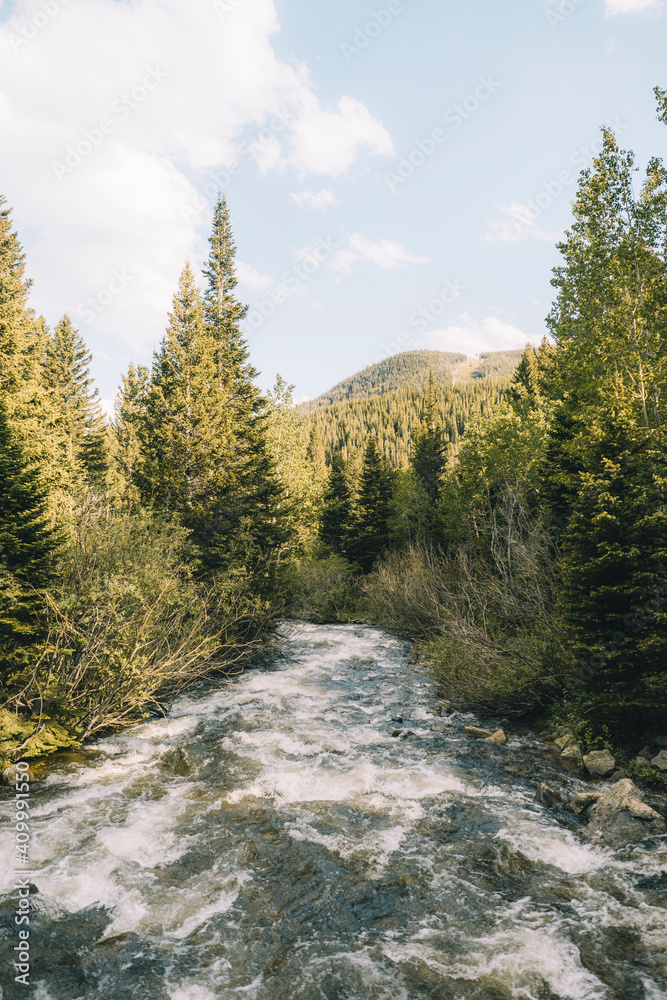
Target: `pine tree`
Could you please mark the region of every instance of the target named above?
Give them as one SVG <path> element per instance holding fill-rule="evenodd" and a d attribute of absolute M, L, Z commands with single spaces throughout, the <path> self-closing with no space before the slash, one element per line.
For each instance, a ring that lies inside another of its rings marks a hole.
<path fill-rule="evenodd" d="M 127 457 L 127 461 L 144 500 L 165 511 L 179 516 L 189 528 L 210 514 L 227 485 L 226 454 L 232 443 L 231 434 L 220 431 L 225 424 L 225 402 L 220 395 L 214 344 L 206 329 L 202 302 L 190 264 L 186 264 L 180 277 L 166 334 L 154 357 L 150 388 L 146 386 L 141 372 L 130 372 L 125 384 L 130 395 L 125 406 L 125 415 L 130 424 L 126 431 L 132 434 L 134 423 L 141 445 L 141 462 L 136 455 Z"/>
<path fill-rule="evenodd" d="M 99 390 L 94 387 L 90 372 L 92 356 L 66 313 L 47 340 L 45 381 L 52 397 L 53 426 L 59 455 L 58 472 L 61 488 L 70 489 L 82 479 L 97 487 L 103 487 L 106 483 L 110 460 L 107 428 L 99 405 Z"/>
<path fill-rule="evenodd" d="M 113 428 L 115 465 L 122 482 L 126 497 L 132 502 L 135 480 L 138 475 L 142 458 L 141 443 L 141 430 L 146 417 L 146 402 L 150 388 L 150 371 L 144 366 L 130 363 L 127 374 L 122 376 L 122 381 L 114 405 L 114 423 Z"/>
<path fill-rule="evenodd" d="M 540 381 L 539 364 L 537 352 L 531 345 L 527 345 L 510 385 L 506 395 L 507 400 L 516 412 L 520 412 L 526 408 L 533 409 L 537 408 L 540 395 Z"/>
<path fill-rule="evenodd" d="M 20 664 L 22 653 L 43 635 L 42 604 L 36 591 L 46 586 L 52 577 L 61 539 L 48 523 L 47 494 L 42 484 L 44 478 L 41 470 L 35 462 L 27 459 L 10 426 L 5 403 L 0 401 L 0 657 L 4 678 L 10 669 Z"/>
<path fill-rule="evenodd" d="M 621 411 L 606 414 L 599 426 L 590 428 L 592 442 L 586 470 L 580 473 L 580 484 L 572 517 L 562 537 L 562 606 L 573 636 L 585 688 L 599 718 L 635 731 L 663 718 L 667 707 L 667 467 L 664 434 L 658 440 Z"/>
<path fill-rule="evenodd" d="M 311 426 L 307 455 L 316 482 L 324 482 L 327 477 L 326 455 L 319 428 L 315 425 Z"/>
<path fill-rule="evenodd" d="M 46 339 L 44 320 L 37 320 L 28 305 L 28 296 L 32 282 L 25 278 L 25 257 L 17 236 L 12 230 L 10 212 L 6 205 L 6 199 L 0 194 L 0 398 L 5 401 L 7 417 L 12 427 L 20 428 L 22 443 L 27 456 L 38 458 L 43 465 L 49 465 L 54 459 L 52 444 L 47 430 L 50 419 L 48 396 L 43 387 L 43 370 Z"/>
<path fill-rule="evenodd" d="M 220 398 L 225 404 L 218 431 L 229 443 L 225 457 L 225 468 L 228 487 L 218 498 L 215 532 L 220 542 L 243 539 L 251 551 L 265 554 L 283 545 L 286 539 L 285 527 L 278 516 L 281 494 L 280 485 L 268 446 L 268 406 L 253 381 L 259 375 L 249 360 L 249 349 L 239 327 L 248 310 L 234 296 L 237 281 L 234 265 L 236 251 L 226 199 L 219 196 L 214 213 L 209 258 L 204 272 L 207 282 L 204 304 L 206 330 L 213 344 Z M 209 556 L 216 559 L 212 546 Z"/>
<path fill-rule="evenodd" d="M 328 478 L 324 493 L 319 529 L 319 536 L 322 542 L 330 547 L 335 554 L 343 554 L 347 548 L 347 542 L 352 520 L 352 498 L 344 461 L 340 452 L 336 451 L 332 455 Z"/>
<path fill-rule="evenodd" d="M 366 446 L 355 504 L 355 517 L 350 530 L 347 551 L 350 559 L 357 563 L 363 572 L 370 572 L 377 560 L 388 547 L 390 540 L 390 520 L 392 509 L 393 476 L 386 462 L 380 455 L 375 441 L 371 437 Z"/>
<path fill-rule="evenodd" d="M 436 504 L 439 495 L 442 475 L 446 465 L 446 447 L 437 409 L 432 370 L 429 376 L 427 392 L 421 424 L 415 438 L 411 465 L 422 484 L 431 504 Z"/>

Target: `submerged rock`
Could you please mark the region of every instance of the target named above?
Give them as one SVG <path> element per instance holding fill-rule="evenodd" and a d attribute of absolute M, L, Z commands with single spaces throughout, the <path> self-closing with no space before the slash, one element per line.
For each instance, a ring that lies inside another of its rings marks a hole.
<path fill-rule="evenodd" d="M 581 814 L 584 810 L 599 800 L 603 794 L 602 792 L 583 792 L 576 795 L 569 801 L 568 808 L 577 815 Z"/>
<path fill-rule="evenodd" d="M 667 750 L 661 750 L 659 754 L 650 761 L 651 766 L 655 767 L 663 771 L 667 771 Z"/>
<path fill-rule="evenodd" d="M 593 751 L 583 756 L 583 762 L 586 769 L 592 777 L 604 778 L 612 774 L 616 767 L 616 760 L 607 749 L 598 751 Z"/>
<path fill-rule="evenodd" d="M 620 847 L 627 843 L 664 833 L 667 829 L 667 824 L 661 815 L 644 802 L 640 791 L 630 779 L 622 779 L 601 795 L 590 811 L 589 831 L 613 847 Z"/>
<path fill-rule="evenodd" d="M 552 808 L 562 805 L 562 800 L 560 794 L 546 783 L 542 782 L 536 792 L 533 800 Z"/>

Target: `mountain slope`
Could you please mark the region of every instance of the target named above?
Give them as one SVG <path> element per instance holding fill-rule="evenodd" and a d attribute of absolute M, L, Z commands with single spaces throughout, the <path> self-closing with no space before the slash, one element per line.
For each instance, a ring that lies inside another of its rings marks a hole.
<path fill-rule="evenodd" d="M 427 384 L 431 370 L 436 385 L 443 386 L 457 385 L 467 381 L 496 377 L 507 378 L 512 376 L 523 351 L 490 352 L 471 360 L 462 354 L 425 350 L 415 350 L 394 355 L 349 377 L 315 399 L 304 403 L 302 407 L 303 412 L 312 413 L 319 409 L 343 402 L 361 400 L 408 388 L 423 390 Z"/>

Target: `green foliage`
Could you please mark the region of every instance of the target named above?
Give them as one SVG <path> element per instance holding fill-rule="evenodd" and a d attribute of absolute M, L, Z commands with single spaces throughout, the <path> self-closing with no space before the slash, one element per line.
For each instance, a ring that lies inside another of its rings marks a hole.
<path fill-rule="evenodd" d="M 296 563 L 290 569 L 287 580 L 290 614 L 297 619 L 323 623 L 344 623 L 358 619 L 360 615 L 360 595 L 358 579 L 354 569 L 344 558 L 338 555 L 330 555 L 323 558 L 309 560 L 303 563 Z"/>
<path fill-rule="evenodd" d="M 353 514 L 352 494 L 345 465 L 340 452 L 335 452 L 332 457 L 327 483 L 324 492 L 319 527 L 319 539 L 337 555 L 344 553 L 347 549 Z"/>
<path fill-rule="evenodd" d="M 393 475 L 385 460 L 380 456 L 375 441 L 371 438 L 367 443 L 354 506 L 353 520 L 350 525 L 345 544 L 345 553 L 351 561 L 360 567 L 363 572 L 369 572 L 382 554 L 388 547 L 390 539 L 390 518 L 392 511 Z"/>

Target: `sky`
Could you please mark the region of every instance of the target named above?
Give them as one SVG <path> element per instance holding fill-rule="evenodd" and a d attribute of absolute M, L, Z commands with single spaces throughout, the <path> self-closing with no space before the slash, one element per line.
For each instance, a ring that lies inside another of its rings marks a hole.
<path fill-rule="evenodd" d="M 667 87 L 667 0 L 415 0 L 19 0 L 0 4 L 0 184 L 27 256 L 32 306 L 52 327 L 67 311 L 93 353 L 92 371 L 108 410 L 128 362 L 148 364 L 163 335 L 178 277 L 187 258 L 199 272 L 206 259 L 213 207 L 220 190 L 228 200 L 236 240 L 239 297 L 250 306 L 244 329 L 262 389 L 270 388 L 277 373 L 294 385 L 297 401 L 316 396 L 347 376 L 398 351 L 426 348 L 476 354 L 540 341 L 552 300 L 551 273 L 560 260 L 556 245 L 569 223 L 579 173 L 597 154 L 602 125 L 611 127 L 641 165 L 667 149 L 667 129 L 656 120 L 653 86 Z"/>

